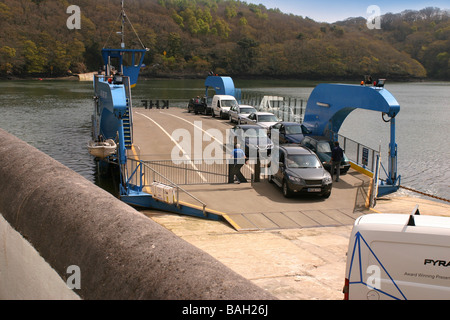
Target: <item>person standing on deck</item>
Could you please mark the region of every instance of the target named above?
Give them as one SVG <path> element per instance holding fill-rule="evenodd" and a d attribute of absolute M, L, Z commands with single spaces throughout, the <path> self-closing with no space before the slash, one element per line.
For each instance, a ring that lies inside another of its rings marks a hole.
<path fill-rule="evenodd" d="M 244 151 L 241 149 L 239 144 L 236 144 L 236 145 L 233 151 L 233 163 L 230 167 L 230 169 L 229 183 L 235 182 L 234 183 L 248 182 L 247 181 L 246 179 L 241 172 L 241 167 L 245 164 L 246 160 L 246 156 Z"/>
<path fill-rule="evenodd" d="M 333 180 L 333 178 L 335 170 L 336 170 L 336 180 L 334 181 L 338 182 L 339 181 L 340 171 L 340 164 L 343 157 L 343 150 L 340 148 L 338 140 L 337 142 L 334 142 L 334 148 L 332 149 L 331 164 L 331 176 Z"/>

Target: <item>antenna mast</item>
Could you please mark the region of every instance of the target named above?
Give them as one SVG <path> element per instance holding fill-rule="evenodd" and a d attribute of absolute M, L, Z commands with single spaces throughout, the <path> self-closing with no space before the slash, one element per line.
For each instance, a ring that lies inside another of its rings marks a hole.
<path fill-rule="evenodd" d="M 124 29 L 125 19 L 126 15 L 124 9 L 124 0 L 121 0 L 121 15 L 122 19 L 121 28 L 121 48 L 123 49 L 125 48 L 124 35 Z"/>

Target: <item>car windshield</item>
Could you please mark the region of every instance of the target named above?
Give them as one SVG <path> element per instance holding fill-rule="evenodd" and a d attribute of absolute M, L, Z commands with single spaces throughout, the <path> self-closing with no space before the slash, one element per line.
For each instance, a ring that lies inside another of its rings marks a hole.
<path fill-rule="evenodd" d="M 317 152 L 327 153 L 331 153 L 331 148 L 329 142 L 325 141 L 319 141 L 317 145 Z"/>
<path fill-rule="evenodd" d="M 302 130 L 301 125 L 288 125 L 290 126 L 286 126 L 286 134 L 302 134 Z"/>
<path fill-rule="evenodd" d="M 255 112 L 257 111 L 253 108 L 242 108 L 242 106 L 239 110 L 241 114 L 249 114 L 253 112 Z"/>
<path fill-rule="evenodd" d="M 274 115 L 259 115 L 258 118 L 258 122 L 277 122 L 278 120 L 276 116 Z"/>
<path fill-rule="evenodd" d="M 312 155 L 288 155 L 287 160 L 287 167 L 290 168 L 317 168 L 321 167 L 320 161 L 318 160 L 316 156 Z"/>
<path fill-rule="evenodd" d="M 224 107 L 231 107 L 237 104 L 238 103 L 234 100 L 222 100 L 221 102 L 221 106 Z"/>
<path fill-rule="evenodd" d="M 255 137 L 262 138 L 267 137 L 267 135 L 266 130 L 262 129 L 249 128 L 244 130 L 244 136 L 248 138 L 257 138 Z"/>

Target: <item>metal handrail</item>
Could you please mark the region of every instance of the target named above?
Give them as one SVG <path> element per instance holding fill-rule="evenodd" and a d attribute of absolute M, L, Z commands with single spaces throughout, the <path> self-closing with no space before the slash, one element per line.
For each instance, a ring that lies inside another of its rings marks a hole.
<path fill-rule="evenodd" d="M 376 157 L 381 153 L 374 149 L 356 141 L 352 139 L 346 137 L 338 133 L 332 132 L 332 134 L 337 136 L 342 142 L 341 146 L 344 150 L 349 159 L 358 165 L 362 166 L 369 169 L 369 171 L 374 172 L 376 168 Z M 371 159 L 370 163 L 363 164 L 360 155 L 362 149 L 366 148 L 369 152 L 369 158 Z M 349 152 L 347 152 L 348 142 L 349 142 L 356 146 L 356 151 L 354 155 Z"/>
<path fill-rule="evenodd" d="M 229 183 L 229 165 L 232 164 L 233 159 L 230 155 L 224 158 L 208 159 L 170 160 L 171 159 L 149 160 L 142 161 L 157 171 L 162 173 L 180 185 L 205 184 L 225 184 Z M 242 169 L 241 173 L 249 180 L 254 170 L 251 166 L 256 165 L 251 158 Z"/>
<path fill-rule="evenodd" d="M 168 178 L 158 172 L 149 166 L 144 162 L 139 160 L 140 161 L 133 159 L 127 159 L 133 162 L 139 162 L 132 174 L 128 179 L 127 184 L 129 180 L 130 181 L 133 176 L 137 171 L 138 167 L 140 167 L 140 178 L 139 180 L 141 189 L 143 187 L 142 178 L 145 174 L 145 170 L 143 173 L 142 167 L 146 168 L 150 170 L 154 173 L 160 176 L 164 179 L 168 181 L 172 187 L 176 188 L 177 192 L 176 203 L 178 208 L 179 206 L 179 190 L 181 190 L 190 197 L 198 202 L 202 205 L 203 209 L 203 214 L 206 215 L 206 203 L 205 203 L 186 190 L 175 183 Z"/>

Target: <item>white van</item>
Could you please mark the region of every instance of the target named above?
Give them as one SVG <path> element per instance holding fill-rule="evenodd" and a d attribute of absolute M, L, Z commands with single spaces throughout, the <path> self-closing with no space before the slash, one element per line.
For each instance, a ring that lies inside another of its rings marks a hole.
<path fill-rule="evenodd" d="M 344 291 L 344 299 L 351 300 L 422 299 L 450 299 L 450 217 L 428 216 L 418 215 L 417 206 L 414 214 L 372 214 L 361 216 L 355 221 L 348 246 Z"/>
<path fill-rule="evenodd" d="M 215 95 L 212 100 L 211 107 L 211 111 L 212 117 L 214 117 L 219 114 L 220 118 L 226 118 L 228 119 L 229 114 L 228 114 L 231 107 L 238 104 L 237 101 L 234 96 L 228 95 Z"/>

